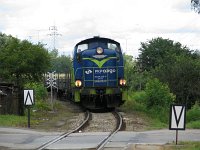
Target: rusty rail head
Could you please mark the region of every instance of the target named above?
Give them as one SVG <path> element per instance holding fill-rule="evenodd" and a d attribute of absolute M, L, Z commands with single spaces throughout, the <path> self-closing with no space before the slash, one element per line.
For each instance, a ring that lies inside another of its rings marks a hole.
<path fill-rule="evenodd" d="M 123 123 L 123 118 L 121 114 L 119 112 L 115 111 L 111 113 L 115 116 L 115 117 L 117 120 L 117 124 L 115 130 L 108 135 L 97 147 L 97 150 L 102 150 L 104 147 L 113 136 L 119 131 L 120 131 L 121 127 L 122 129 Z"/>

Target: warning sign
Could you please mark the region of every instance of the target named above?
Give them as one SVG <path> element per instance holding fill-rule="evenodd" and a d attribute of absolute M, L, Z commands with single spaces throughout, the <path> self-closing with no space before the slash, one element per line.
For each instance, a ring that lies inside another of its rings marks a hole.
<path fill-rule="evenodd" d="M 170 118 L 169 129 L 172 130 L 185 130 L 185 122 L 186 110 L 185 105 L 172 105 L 171 107 L 170 114 Z"/>
<path fill-rule="evenodd" d="M 33 105 L 34 103 L 34 91 L 32 90 L 24 90 L 24 105 Z"/>

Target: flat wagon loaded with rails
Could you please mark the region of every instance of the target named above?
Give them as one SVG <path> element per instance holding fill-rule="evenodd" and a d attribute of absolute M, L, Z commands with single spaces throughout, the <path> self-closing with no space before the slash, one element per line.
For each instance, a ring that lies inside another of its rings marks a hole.
<path fill-rule="evenodd" d="M 57 81 L 58 89 L 61 93 L 65 93 L 68 99 L 70 99 L 76 102 L 80 102 L 84 107 L 94 109 L 109 108 L 113 108 L 121 105 L 125 101 L 127 96 L 126 91 L 126 81 L 124 78 L 124 66 L 123 57 L 120 45 L 117 41 L 107 38 L 97 37 L 92 38 L 83 40 L 75 45 L 73 56 L 73 64 L 72 71 L 65 73 L 66 75 L 61 80 L 61 77 L 56 77 L 60 80 Z"/>

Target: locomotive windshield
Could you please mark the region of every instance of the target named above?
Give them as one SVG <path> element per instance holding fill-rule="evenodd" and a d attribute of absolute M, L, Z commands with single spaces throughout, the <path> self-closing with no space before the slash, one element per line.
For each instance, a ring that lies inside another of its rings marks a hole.
<path fill-rule="evenodd" d="M 110 41 L 108 42 L 103 40 L 101 41 L 92 41 L 90 42 L 86 41 L 85 43 L 81 43 L 76 46 L 77 52 L 78 53 L 82 51 L 90 49 L 90 50 L 95 49 L 98 47 L 102 47 L 103 49 L 116 50 L 118 52 L 120 52 L 121 48 L 120 50 L 120 45 L 117 43 Z"/>
<path fill-rule="evenodd" d="M 78 44 L 77 51 L 77 52 L 81 52 L 81 51 L 89 49 L 88 48 L 88 44 L 80 44 L 79 46 Z"/>
<path fill-rule="evenodd" d="M 119 46 L 118 48 L 117 44 L 113 43 L 107 43 L 108 49 L 119 51 L 120 51 Z"/>

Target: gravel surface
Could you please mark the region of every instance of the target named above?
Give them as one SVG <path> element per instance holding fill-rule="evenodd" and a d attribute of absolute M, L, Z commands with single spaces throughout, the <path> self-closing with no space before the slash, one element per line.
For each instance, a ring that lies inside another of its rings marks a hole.
<path fill-rule="evenodd" d="M 47 118 L 45 115 L 43 118 L 40 119 L 44 120 L 40 123 L 32 127 L 33 129 L 37 129 L 47 131 L 64 132 L 70 131 L 74 129 L 80 125 L 83 121 L 85 117 L 85 113 L 84 112 L 80 107 L 69 101 L 58 101 L 56 102 L 61 103 L 62 107 L 57 110 L 56 110 L 53 112 L 46 112 L 49 114 L 46 116 L 51 116 L 51 118 Z"/>
<path fill-rule="evenodd" d="M 126 128 L 125 131 L 144 131 L 148 126 L 148 125 L 147 121 L 144 119 L 145 118 L 136 113 L 127 113 L 121 112 L 122 116 L 123 116 L 123 120 L 125 123 Z"/>
<path fill-rule="evenodd" d="M 54 113 L 50 112 L 48 113 L 52 113 L 53 118 L 51 118 L 40 118 L 44 120 L 43 122 L 31 128 L 48 131 L 62 132 L 66 132 L 76 128 L 77 127 L 82 123 L 85 117 L 84 111 L 78 106 L 68 101 L 60 101 L 58 102 L 62 104 L 62 110 L 56 111 Z M 116 123 L 116 120 L 110 111 L 105 113 L 92 113 L 92 117 L 89 123 L 88 127 L 79 132 L 108 132 L 112 131 L 115 127 Z M 147 121 L 145 121 L 144 117 L 139 115 L 139 114 L 131 112 L 132 113 L 119 112 L 122 114 L 124 122 L 125 122 L 125 131 L 143 131 L 147 128 L 148 124 Z"/>
<path fill-rule="evenodd" d="M 109 132 L 114 130 L 116 125 L 116 120 L 112 113 L 92 113 L 92 117 L 90 122 L 89 123 L 88 127 L 87 127 L 82 131 L 85 132 Z"/>

